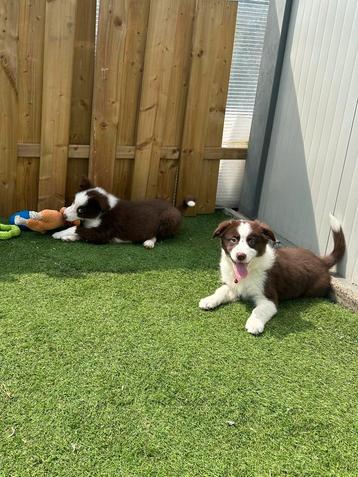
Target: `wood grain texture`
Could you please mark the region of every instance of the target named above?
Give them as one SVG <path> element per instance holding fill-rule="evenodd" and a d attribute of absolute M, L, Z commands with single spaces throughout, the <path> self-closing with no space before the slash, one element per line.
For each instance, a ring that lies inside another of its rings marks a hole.
<path fill-rule="evenodd" d="M 18 52 L 18 101 L 19 107 L 18 132 L 17 136 L 20 143 L 39 143 L 41 139 L 41 117 L 42 99 L 43 65 L 44 35 L 46 0 L 21 0 L 19 4 L 19 29 Z M 16 185 L 16 210 L 21 209 L 36 210 L 38 201 L 39 163 L 39 155 L 23 157 L 19 155 L 17 162 Z"/>
<path fill-rule="evenodd" d="M 49 208 L 59 209 L 64 205 L 66 184 L 70 118 L 71 106 L 71 95 L 76 17 L 77 0 L 68 0 L 64 2 L 60 0 L 53 0 L 46 3 L 46 12 L 44 58 L 43 94 L 42 109 L 41 146 L 39 192 L 38 209 Z"/>
<path fill-rule="evenodd" d="M 215 202 L 219 159 L 240 160 L 246 158 L 246 145 L 233 149 L 222 149 L 221 140 L 235 21 L 236 2 L 221 0 L 101 0 L 96 56 L 95 58 L 95 0 L 17 0 L 13 2 L 0 0 L 2 19 L 7 23 L 0 33 L 1 57 L 0 86 L 10 94 L 2 95 L 0 168 L 2 196 L 8 208 L 57 208 L 71 201 L 82 175 L 88 172 L 95 182 L 124 198 L 159 197 L 180 202 L 184 193 L 193 193 L 200 198 L 196 213 L 212 212 Z M 17 49 L 17 20 L 20 28 Z M 20 74 L 16 72 L 17 60 Z"/>
<path fill-rule="evenodd" d="M 17 161 L 16 150 L 17 136 L 18 102 L 17 77 L 17 52 L 18 22 L 19 6 L 18 1 L 1 0 L 0 3 L 0 215 L 7 215 L 14 210 L 15 200 L 16 161 Z"/>
<path fill-rule="evenodd" d="M 141 101 L 138 121 L 137 146 L 132 189 L 132 198 L 152 198 L 162 194 L 158 190 L 160 170 L 160 150 L 166 140 L 168 146 L 179 146 L 184 114 L 184 107 L 185 103 L 190 62 L 190 47 L 193 15 L 195 2 L 191 0 L 184 0 L 180 2 L 173 0 L 159 0 L 151 3 L 142 90 Z M 167 183 L 161 181 L 162 186 Z"/>
<path fill-rule="evenodd" d="M 169 100 L 167 106 L 166 117 L 163 136 L 163 145 L 174 145 L 180 149 L 184 125 L 185 110 L 188 92 L 190 68 L 191 64 L 191 55 L 195 7 L 195 2 L 190 0 L 185 2 L 180 2 L 177 21 L 177 31 L 175 44 L 174 59 L 171 75 L 169 89 Z M 157 190 L 157 197 L 175 202 L 176 184 L 179 171 L 179 162 L 175 161 L 167 161 L 161 157 Z"/>
<path fill-rule="evenodd" d="M 133 148 L 133 156 L 131 159 L 117 158 L 116 157 L 114 173 L 115 180 L 113 188 L 113 193 L 118 197 L 122 199 L 129 200 L 131 195 L 131 186 L 133 177 L 134 163 L 134 152 L 135 148 Z"/>
<path fill-rule="evenodd" d="M 90 144 L 93 89 L 94 73 L 94 66 L 96 14 L 96 0 L 77 0 L 77 8 L 75 34 L 74 52 L 71 107 L 70 126 L 69 140 L 71 144 L 84 145 Z M 88 155 L 87 158 L 76 159 L 69 157 L 67 170 L 66 193 L 66 203 L 70 203 L 78 189 L 82 175 L 88 175 Z"/>
<path fill-rule="evenodd" d="M 125 0 L 125 20 L 126 24 L 124 53 L 121 59 L 121 63 L 119 67 L 121 72 L 120 81 L 118 84 L 118 92 L 119 112 L 117 136 L 117 146 L 123 146 L 134 145 L 136 138 L 136 132 L 142 82 L 147 35 L 150 0 Z"/>
<path fill-rule="evenodd" d="M 213 146 L 221 146 L 221 140 L 224 117 L 231 56 L 234 35 L 237 3 L 224 0 L 198 0 L 195 16 L 192 61 L 183 135 L 180 169 L 177 196 L 177 204 L 182 203 L 184 197 L 189 194 L 195 195 L 198 200 L 198 206 L 190 211 L 190 216 L 199 212 L 203 213 L 213 211 L 216 191 L 218 164 L 204 163 L 204 149 L 206 144 Z"/>
<path fill-rule="evenodd" d="M 119 113 L 117 135 L 117 150 L 123 146 L 134 145 L 136 141 L 136 134 L 144 65 L 144 60 L 147 35 L 150 4 L 150 0 L 132 0 L 126 2 L 126 37 L 124 49 L 124 53 L 120 67 L 121 71 L 121 81 L 118 85 L 118 91 Z M 131 194 L 131 189 L 134 165 L 133 161 L 123 159 L 119 161 L 116 159 L 114 172 L 113 189 L 120 198 L 129 199 Z"/>
<path fill-rule="evenodd" d="M 136 95 L 138 95 L 141 72 L 141 58 L 144 39 L 146 33 L 145 26 L 149 5 L 148 1 L 142 2 L 135 0 L 102 0 L 100 6 L 100 20 L 97 44 L 97 51 L 95 69 L 95 78 L 90 163 L 90 177 L 98 184 L 113 192 L 114 186 L 115 159 L 118 135 L 119 142 L 126 142 L 131 138 L 133 142 L 133 131 L 136 115 Z M 130 82 L 130 68 L 134 73 L 132 86 Z M 126 96 L 129 85 L 131 92 Z M 131 44 L 129 53 L 127 41 Z M 125 111 L 126 107 L 135 108 Z M 142 4 L 143 10 L 139 9 Z M 129 124 L 125 124 L 127 119 Z"/>
<path fill-rule="evenodd" d="M 247 153 L 247 145 L 243 145 L 242 147 L 238 148 L 204 147 L 204 160 L 245 160 Z M 36 157 L 34 158 L 40 157 L 40 152 L 41 148 L 39 143 L 17 143 L 17 155 L 26 158 Z M 70 144 L 68 147 L 68 154 L 69 158 L 78 159 L 88 159 L 90 152 L 90 145 L 82 145 Z M 118 146 L 115 155 L 116 159 L 126 159 L 133 160 L 135 157 L 135 146 Z M 160 155 L 161 159 L 166 160 L 178 160 L 180 155 L 180 150 L 174 147 L 164 146 L 161 148 Z"/>
<path fill-rule="evenodd" d="M 230 72 L 232 54 L 236 22 L 237 2 L 224 2 L 219 8 L 218 15 L 221 21 L 217 31 L 216 54 L 213 64 L 214 75 L 212 84 L 210 89 L 208 119 L 205 143 L 205 147 L 220 147 L 222 143 L 223 130 Z M 220 164 L 220 160 L 207 161 L 204 153 L 203 157 L 201 177 L 204 179 L 200 183 L 199 194 L 198 213 L 212 213 L 215 209 L 218 178 Z"/>
<path fill-rule="evenodd" d="M 178 171 L 179 159 L 161 159 L 160 164 L 159 173 L 156 197 L 162 199 L 166 200 L 174 204 Z"/>
<path fill-rule="evenodd" d="M 14 210 L 20 210 L 24 209 L 33 210 L 37 210 L 38 204 L 38 187 L 39 181 L 40 159 L 35 157 L 28 158 L 24 157 L 18 157 L 17 163 L 16 190 L 16 198 Z"/>

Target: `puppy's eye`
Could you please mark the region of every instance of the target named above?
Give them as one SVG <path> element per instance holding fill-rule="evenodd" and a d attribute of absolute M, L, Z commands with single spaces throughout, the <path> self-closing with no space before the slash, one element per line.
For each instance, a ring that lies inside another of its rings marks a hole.
<path fill-rule="evenodd" d="M 79 207 L 77 210 L 78 213 L 80 214 L 84 212 L 84 208 L 83 207 Z"/>
<path fill-rule="evenodd" d="M 254 247 L 256 243 L 256 238 L 253 237 L 248 240 L 248 244 L 250 247 Z"/>
<path fill-rule="evenodd" d="M 238 241 L 239 240 L 235 237 L 233 237 L 229 239 L 231 243 L 237 243 Z"/>

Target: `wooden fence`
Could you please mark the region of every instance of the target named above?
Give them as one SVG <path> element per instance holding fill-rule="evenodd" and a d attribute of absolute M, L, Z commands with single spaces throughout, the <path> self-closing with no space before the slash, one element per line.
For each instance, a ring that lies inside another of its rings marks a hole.
<path fill-rule="evenodd" d="M 245 159 L 246 148 L 222 149 L 221 142 L 235 25 L 237 3 L 229 0 L 101 0 L 98 31 L 96 36 L 96 0 L 0 0 L 0 216 L 22 208 L 38 210 L 46 207 L 57 208 L 71 201 L 83 174 L 89 174 L 95 182 L 123 198 L 164 198 L 179 203 L 187 193 L 198 196 L 198 205 L 193 213 L 208 213 L 214 209 L 220 159 Z"/>

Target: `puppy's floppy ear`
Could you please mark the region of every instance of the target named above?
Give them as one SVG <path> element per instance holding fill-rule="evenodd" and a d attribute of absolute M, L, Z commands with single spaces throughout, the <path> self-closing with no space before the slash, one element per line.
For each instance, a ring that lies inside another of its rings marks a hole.
<path fill-rule="evenodd" d="M 213 238 L 220 237 L 222 237 L 225 231 L 228 227 L 234 223 L 234 220 L 227 220 L 222 222 L 221 222 L 216 229 L 213 234 Z"/>
<path fill-rule="evenodd" d="M 255 222 L 260 226 L 262 230 L 262 234 L 266 239 L 271 240 L 274 242 L 276 241 L 276 238 L 274 233 L 268 225 L 260 221 L 256 220 Z"/>
<path fill-rule="evenodd" d="M 79 190 L 82 191 L 90 189 L 94 187 L 94 186 L 90 180 L 86 176 L 82 176 L 81 181 L 79 186 Z"/>
<path fill-rule="evenodd" d="M 90 198 L 94 198 L 98 204 L 100 208 L 101 212 L 105 212 L 109 210 L 110 208 L 109 202 L 107 196 L 96 190 L 92 190 L 87 193 L 88 197 Z"/>

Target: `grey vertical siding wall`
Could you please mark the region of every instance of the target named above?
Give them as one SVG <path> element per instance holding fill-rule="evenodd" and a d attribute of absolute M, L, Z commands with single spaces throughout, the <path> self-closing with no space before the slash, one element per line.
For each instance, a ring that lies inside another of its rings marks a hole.
<path fill-rule="evenodd" d="M 295 0 L 293 6 L 268 157 L 260 203 L 259 216 L 272 225 L 275 230 L 292 242 L 312 249 L 323 254 L 330 246 L 328 213 L 332 210 L 343 223 L 349 248 L 348 260 L 341 267 L 340 272 L 353 282 L 358 283 L 358 127 L 357 109 L 358 87 L 358 2 L 354 0 Z"/>
<path fill-rule="evenodd" d="M 346 155 L 344 167 L 340 179 L 340 185 L 335 208 L 335 214 L 342 219 L 347 242 L 347 257 L 341 269 L 345 274 L 353 283 L 358 284 L 358 119 L 357 102 L 356 105 L 356 111 Z"/>

